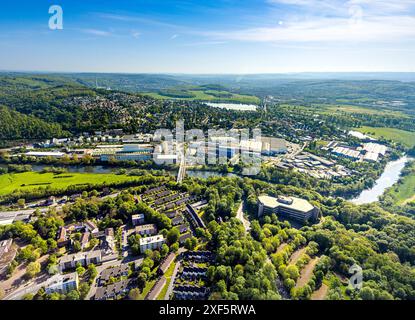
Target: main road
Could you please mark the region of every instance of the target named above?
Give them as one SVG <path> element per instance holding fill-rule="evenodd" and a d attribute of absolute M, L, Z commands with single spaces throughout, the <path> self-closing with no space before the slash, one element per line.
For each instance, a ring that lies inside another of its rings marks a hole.
<path fill-rule="evenodd" d="M 177 149 L 180 159 L 180 165 L 177 178 L 177 183 L 181 183 L 183 180 L 185 176 L 186 172 L 186 162 L 184 148 L 184 144 L 182 144 L 183 148 L 183 150 L 181 146 L 180 145 Z"/>

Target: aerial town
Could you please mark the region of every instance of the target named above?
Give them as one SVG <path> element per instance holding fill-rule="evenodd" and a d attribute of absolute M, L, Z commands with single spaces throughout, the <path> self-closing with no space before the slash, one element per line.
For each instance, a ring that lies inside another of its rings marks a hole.
<path fill-rule="evenodd" d="M 4 319 L 10 305 L 12 317 L 26 310 L 29 314 L 102 318 L 102 313 L 153 319 L 243 316 L 248 319 L 280 316 L 284 304 L 295 317 L 359 315 L 357 307 L 370 308 L 368 301 L 395 301 L 385 305 L 395 312 L 403 309 L 398 303 L 415 300 L 415 71 L 415 0 L 248 0 L 56 1 L 4 0 L 0 2 L 0 248 L 0 313 Z M 335 309 L 313 308 L 315 301 L 329 301 Z"/>

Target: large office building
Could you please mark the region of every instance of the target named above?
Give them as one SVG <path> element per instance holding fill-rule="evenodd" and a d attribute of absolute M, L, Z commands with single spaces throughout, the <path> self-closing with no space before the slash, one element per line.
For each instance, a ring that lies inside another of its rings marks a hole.
<path fill-rule="evenodd" d="M 258 199 L 258 216 L 261 216 L 265 214 L 270 214 L 274 213 L 278 216 L 285 218 L 295 220 L 304 223 L 308 221 L 316 221 L 318 217 L 318 208 L 315 207 L 306 200 L 294 197 L 289 197 L 279 196 L 278 198 L 267 196 L 259 196 Z"/>

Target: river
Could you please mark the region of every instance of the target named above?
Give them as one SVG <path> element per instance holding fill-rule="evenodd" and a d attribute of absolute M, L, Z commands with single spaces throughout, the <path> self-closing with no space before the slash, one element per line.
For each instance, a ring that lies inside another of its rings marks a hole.
<path fill-rule="evenodd" d="M 207 179 L 211 177 L 236 177 L 238 176 L 232 173 L 223 173 L 215 171 L 203 171 L 191 170 L 187 170 L 186 173 L 187 176 L 192 177 L 198 178 Z"/>
<path fill-rule="evenodd" d="M 359 196 L 350 201 L 359 205 L 372 203 L 378 201 L 380 196 L 385 192 L 385 190 L 393 186 L 399 180 L 401 173 L 407 163 L 413 159 L 409 157 L 405 156 L 397 160 L 389 162 L 386 166 L 384 171 L 377 181 L 372 189 L 365 190 L 361 192 Z"/>

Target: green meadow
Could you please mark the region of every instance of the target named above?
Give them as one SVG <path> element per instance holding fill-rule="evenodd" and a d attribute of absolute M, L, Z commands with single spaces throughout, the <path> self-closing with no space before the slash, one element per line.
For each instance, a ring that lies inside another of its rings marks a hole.
<path fill-rule="evenodd" d="M 80 185 L 91 184 L 95 185 L 113 183 L 119 183 L 136 179 L 136 177 L 126 176 L 127 175 L 105 174 L 81 173 L 69 173 L 57 174 L 49 173 L 27 172 L 22 173 L 0 175 L 0 195 L 7 195 L 12 193 L 17 190 L 24 191 L 29 191 L 40 188 L 60 189 L 64 189 L 72 185 Z"/>
<path fill-rule="evenodd" d="M 374 137 L 377 138 L 383 138 L 389 140 L 391 140 L 395 142 L 400 143 L 409 148 L 415 147 L 415 132 L 406 131 L 394 128 L 380 127 L 372 127 L 365 126 L 356 129 L 356 130 Z"/>

